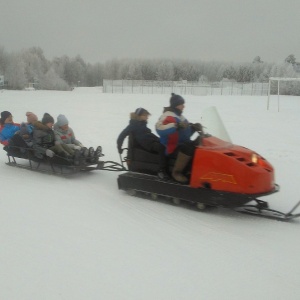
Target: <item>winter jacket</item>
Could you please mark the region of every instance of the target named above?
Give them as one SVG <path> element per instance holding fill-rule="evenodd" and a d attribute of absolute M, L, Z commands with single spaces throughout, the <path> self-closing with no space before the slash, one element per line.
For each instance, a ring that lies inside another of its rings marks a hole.
<path fill-rule="evenodd" d="M 56 124 L 54 124 L 55 142 L 55 144 L 71 144 L 75 145 L 82 146 L 81 142 L 76 139 L 73 130 L 69 126 L 68 130 L 63 130 Z"/>
<path fill-rule="evenodd" d="M 20 130 L 20 125 L 16 123 L 7 123 L 3 125 L 1 130 L 0 133 L 0 142 L 4 145 L 8 145 L 9 140 L 10 140 L 15 133 Z"/>
<path fill-rule="evenodd" d="M 33 138 L 33 148 L 36 152 L 38 154 L 45 154 L 47 149 L 48 149 L 55 145 L 55 136 L 54 131 L 39 121 L 34 123 Z"/>
<path fill-rule="evenodd" d="M 193 132 L 190 127 L 188 120 L 175 109 L 167 107 L 162 115 L 156 124 L 156 131 L 160 137 L 160 141 L 166 148 L 166 154 L 168 155 L 174 152 L 175 149 L 180 145 L 186 142 L 190 141 L 190 138 Z M 181 128 L 177 125 L 182 122 L 186 124 L 186 128 Z"/>
<path fill-rule="evenodd" d="M 159 142 L 159 138 L 154 134 L 151 131 L 147 126 L 147 121 L 141 121 L 135 113 L 131 113 L 130 115 L 130 119 L 129 124 L 120 134 L 117 140 L 117 145 L 118 149 L 121 149 L 124 140 L 129 134 L 133 134 L 133 136 L 138 144 L 143 148 L 146 150 L 151 151 L 151 147 L 154 142 Z"/>
<path fill-rule="evenodd" d="M 20 135 L 26 143 L 30 148 L 33 144 L 32 139 L 33 141 L 33 132 L 34 128 L 33 124 L 23 122 L 20 126 L 20 131 L 19 133 Z"/>

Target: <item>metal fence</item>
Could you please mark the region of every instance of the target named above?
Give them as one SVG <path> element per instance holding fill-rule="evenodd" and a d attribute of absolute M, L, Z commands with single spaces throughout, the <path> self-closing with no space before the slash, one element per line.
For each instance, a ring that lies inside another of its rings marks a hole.
<path fill-rule="evenodd" d="M 222 82 L 206 83 L 182 81 L 155 81 L 133 80 L 104 80 L 103 81 L 103 93 L 120 93 L 143 94 L 168 94 L 173 93 L 185 95 L 261 95 L 268 95 L 268 83 L 246 83 L 228 82 L 224 81 Z"/>

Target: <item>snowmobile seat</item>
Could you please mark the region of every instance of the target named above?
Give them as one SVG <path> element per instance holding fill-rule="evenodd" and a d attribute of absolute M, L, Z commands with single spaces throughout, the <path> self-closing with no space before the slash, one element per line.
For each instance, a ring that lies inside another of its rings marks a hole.
<path fill-rule="evenodd" d="M 134 172 L 138 172 L 152 174 L 156 174 L 159 170 L 159 155 L 156 153 L 147 151 L 140 146 L 132 134 L 130 134 L 128 138 L 128 143 L 127 162 L 129 170 Z"/>

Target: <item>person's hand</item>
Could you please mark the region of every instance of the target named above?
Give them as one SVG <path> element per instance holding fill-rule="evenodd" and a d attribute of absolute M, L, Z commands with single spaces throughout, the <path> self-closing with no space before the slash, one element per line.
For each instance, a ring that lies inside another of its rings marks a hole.
<path fill-rule="evenodd" d="M 188 127 L 190 125 L 186 122 L 179 122 L 177 123 L 177 127 L 180 131 L 180 129 L 184 129 Z"/>
<path fill-rule="evenodd" d="M 199 123 L 193 123 L 195 124 L 191 124 L 191 126 L 195 131 L 200 132 L 204 129 L 203 128 L 201 124 Z"/>
<path fill-rule="evenodd" d="M 46 156 L 51 157 L 53 157 L 55 154 L 52 150 L 48 149 L 46 151 Z"/>

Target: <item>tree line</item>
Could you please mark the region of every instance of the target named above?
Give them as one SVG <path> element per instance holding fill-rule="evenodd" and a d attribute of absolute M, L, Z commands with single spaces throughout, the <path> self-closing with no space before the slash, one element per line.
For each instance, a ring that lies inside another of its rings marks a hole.
<path fill-rule="evenodd" d="M 5 81 L 5 88 L 12 89 L 23 89 L 30 84 L 39 89 L 54 90 L 69 90 L 76 86 L 102 86 L 103 79 L 154 80 L 177 81 L 182 80 L 208 82 L 218 82 L 224 80 L 229 80 L 239 82 L 264 82 L 268 81 L 269 77 L 300 77 L 300 63 L 297 62 L 295 57 L 292 53 L 280 63 L 270 63 L 262 61 L 260 57 L 256 56 L 252 62 L 245 63 L 225 62 L 212 61 L 208 62 L 198 60 L 178 59 L 114 59 L 101 63 L 90 64 L 85 62 L 79 55 L 72 59 L 66 55 L 49 60 L 45 56 L 42 49 L 38 47 L 34 47 L 13 53 L 9 53 L 5 51 L 4 47 L 0 47 L 0 75 L 4 75 Z"/>

